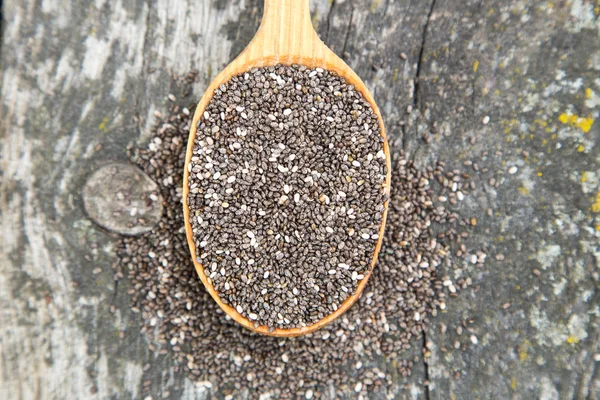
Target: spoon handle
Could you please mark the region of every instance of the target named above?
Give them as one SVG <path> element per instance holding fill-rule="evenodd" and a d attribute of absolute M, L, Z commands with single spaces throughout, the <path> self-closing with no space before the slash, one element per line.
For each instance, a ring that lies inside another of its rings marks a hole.
<path fill-rule="evenodd" d="M 260 27 L 248 49 L 251 53 L 249 58 L 264 57 L 283 58 L 290 55 L 319 56 L 323 52 L 324 45 L 318 37 L 312 25 L 310 14 L 310 0 L 265 0 L 263 16 Z"/>

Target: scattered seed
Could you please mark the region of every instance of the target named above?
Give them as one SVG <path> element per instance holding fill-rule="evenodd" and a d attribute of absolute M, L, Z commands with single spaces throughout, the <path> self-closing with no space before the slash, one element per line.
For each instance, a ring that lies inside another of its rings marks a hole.
<path fill-rule="evenodd" d="M 131 299 L 132 312 L 141 314 L 142 331 L 150 338 L 150 349 L 158 354 L 170 353 L 184 371 L 203 387 L 228 388 L 224 399 L 241 398 L 243 389 L 249 398 L 257 398 L 263 393 L 272 392 L 276 398 L 295 398 L 313 390 L 312 398 L 324 398 L 332 386 L 344 399 L 355 395 L 341 395 L 343 387 L 377 397 L 380 389 L 391 391 L 389 377 L 392 371 L 381 371 L 365 362 L 383 356 L 397 360 L 398 373 L 408 377 L 414 360 L 407 352 L 433 315 L 447 307 L 441 271 L 450 268 L 452 254 L 446 245 L 459 237 L 448 224 L 461 219 L 426 199 L 438 198 L 428 184 L 421 185 L 415 176 L 423 176 L 432 181 L 445 174 L 442 163 L 429 170 L 419 170 L 412 162 L 398 155 L 392 175 L 393 182 L 383 247 L 367 288 L 356 304 L 341 317 L 314 334 L 281 340 L 256 335 L 239 326 L 222 312 L 206 291 L 198 278 L 189 256 L 181 207 L 181 171 L 186 168 L 202 170 L 204 163 L 195 163 L 191 168 L 185 165 L 185 145 L 194 108 L 188 113 L 177 112 L 173 103 L 171 112 L 152 129 L 151 135 L 174 145 L 130 150 L 130 159 L 154 179 L 159 186 L 166 210 L 159 225 L 150 233 L 134 237 L 123 237 L 116 247 L 118 259 L 114 266 L 115 279 L 130 278 L 123 282 Z M 294 232 L 277 230 L 273 225 L 263 232 L 255 227 L 242 231 L 242 244 L 230 249 L 212 248 L 221 257 L 233 257 L 232 269 L 244 272 L 248 264 L 258 268 L 245 277 L 257 283 L 257 277 L 268 279 L 272 287 L 256 287 L 256 300 L 279 290 L 287 290 L 291 301 L 302 293 L 285 275 L 277 275 L 258 258 L 254 261 L 243 252 L 251 239 L 246 232 L 252 232 L 254 240 L 269 237 L 278 244 L 298 237 Z M 327 261 L 328 266 L 318 266 L 322 274 L 335 267 L 339 272 L 331 277 L 349 279 L 341 285 L 351 290 L 364 276 L 363 269 L 348 258 Z M 243 197 L 247 178 L 252 178 L 263 165 L 246 165 L 238 172 L 234 187 L 225 188 L 225 194 Z M 339 242 L 347 242 L 357 229 L 359 242 L 363 230 L 361 212 L 357 208 L 354 214 L 340 213 L 343 221 L 356 214 L 355 222 L 335 230 L 341 234 Z M 224 201 L 230 203 L 229 210 L 256 217 L 261 206 L 248 199 L 241 207 L 220 191 L 216 206 Z M 197 241 L 198 248 L 210 248 L 212 239 L 204 228 L 208 220 L 204 213 L 194 213 L 198 233 L 204 233 Z M 294 203 L 282 205 L 282 213 L 313 198 L 303 191 L 296 202 L 297 187 L 293 185 Z M 277 160 L 290 169 L 287 182 L 292 186 L 294 175 L 288 150 L 283 150 Z M 309 276 L 300 283 L 317 293 L 325 293 L 327 288 Z M 239 314 L 251 313 L 260 319 L 263 308 L 244 308 L 233 302 Z M 253 137 L 251 127 L 246 126 L 234 131 L 237 140 Z M 315 235 L 324 234 L 324 226 L 339 226 L 312 219 Z M 291 86 L 300 96 L 307 95 L 311 82 Z M 337 191 L 330 191 L 331 207 L 342 207 Z M 244 290 L 228 280 L 223 286 L 223 292 Z M 355 376 L 351 382 L 343 365 L 355 365 Z M 226 176 L 232 176 L 215 156 L 215 167 Z M 446 223 L 440 236 L 428 227 Z M 222 267 L 228 273 L 225 263 L 219 262 L 214 270 L 219 276 Z M 247 125 L 252 121 L 251 108 L 245 108 Z M 470 284 L 470 278 L 453 283 L 459 287 Z M 203 265 L 210 265 L 203 251 L 199 257 Z M 333 308 L 342 303 L 339 297 L 327 305 Z M 281 194 L 282 180 L 271 188 Z M 251 73 L 245 73 L 240 82 L 250 82 Z M 306 187 L 303 176 L 298 178 L 298 187 Z M 285 86 L 292 77 L 280 74 Z M 275 317 L 286 323 L 292 323 L 281 314 Z M 313 188 L 322 188 L 316 175 Z M 281 214 L 269 214 L 269 218 L 286 218 Z M 220 229 L 217 234 L 222 238 L 227 232 Z M 162 129 L 167 123 L 176 128 Z M 349 198 L 354 192 L 345 188 Z M 252 90 L 247 90 L 245 96 L 251 96 Z M 342 290 L 337 295 L 350 295 Z M 421 268 L 426 259 L 429 266 Z M 419 322 L 413 318 L 419 312 Z M 369 160 L 364 154 L 360 161 Z M 294 121 L 291 116 L 283 121 Z M 314 79 L 323 79 L 316 73 Z"/>

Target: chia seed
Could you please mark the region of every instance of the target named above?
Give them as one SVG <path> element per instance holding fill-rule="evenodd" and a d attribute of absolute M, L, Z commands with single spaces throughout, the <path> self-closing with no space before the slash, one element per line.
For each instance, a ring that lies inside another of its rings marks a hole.
<path fill-rule="evenodd" d="M 182 208 L 182 172 L 185 167 L 185 146 L 195 105 L 180 106 L 177 99 L 169 104 L 169 112 L 151 131 L 152 140 L 159 137 L 162 143 L 147 149 L 129 147 L 129 157 L 157 183 L 165 207 L 161 220 L 152 231 L 136 236 L 123 237 L 117 245 L 117 260 L 113 266 L 115 281 L 128 277 L 124 283 L 131 300 L 131 311 L 141 315 L 142 332 L 149 340 L 149 348 L 157 354 L 170 354 L 175 360 L 177 370 L 183 371 L 194 381 L 227 399 L 240 398 L 245 391 L 253 399 L 265 394 L 284 399 L 311 396 L 315 398 L 336 398 L 377 397 L 397 395 L 398 376 L 409 376 L 414 365 L 421 362 L 410 347 L 423 342 L 422 333 L 435 315 L 446 308 L 450 285 L 458 296 L 470 283 L 470 279 L 454 281 L 448 277 L 454 268 L 461 270 L 462 263 L 453 264 L 449 244 L 461 238 L 455 227 L 461 219 L 434 198 L 448 194 L 444 162 L 420 170 L 404 154 L 395 153 L 388 217 L 384 241 L 377 265 L 360 299 L 348 312 L 319 331 L 298 338 L 286 339 L 262 336 L 246 330 L 226 316 L 206 291 L 195 271 L 186 241 Z M 190 86 L 198 74 L 193 73 L 182 77 L 184 94 L 191 92 Z M 345 270 L 340 260 L 334 267 L 359 279 L 357 270 Z M 348 229 L 343 235 L 360 237 L 361 231 Z M 440 182 L 441 191 L 434 191 L 430 183 Z M 473 253 L 464 248 L 463 258 Z M 310 277 L 306 284 L 318 286 Z M 434 226 L 441 227 L 438 234 L 434 234 Z M 390 362 L 378 362 L 384 357 Z"/>
<path fill-rule="evenodd" d="M 320 69 L 280 66 L 257 68 L 233 77 L 216 90 L 197 126 L 192 159 L 188 165 L 190 194 L 187 199 L 196 249 L 197 260 L 222 302 L 233 307 L 254 324 L 274 328 L 293 328 L 310 326 L 333 312 L 355 292 L 360 279 L 352 279 L 353 271 L 364 278 L 370 273 L 387 197 L 384 186 L 387 170 L 379 121 L 370 105 L 354 87 L 334 73 Z M 349 237 L 346 233 L 350 228 L 362 233 Z M 345 270 L 337 269 L 339 263 L 349 265 Z"/>

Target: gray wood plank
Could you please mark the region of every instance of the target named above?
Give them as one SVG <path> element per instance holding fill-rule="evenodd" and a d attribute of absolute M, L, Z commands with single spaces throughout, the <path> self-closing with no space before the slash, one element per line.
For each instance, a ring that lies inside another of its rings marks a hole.
<path fill-rule="evenodd" d="M 600 398 L 598 295 L 600 227 L 600 80 L 600 11 L 593 1 L 441 0 L 376 0 L 370 1 L 312 0 L 313 20 L 321 37 L 363 77 L 382 109 L 395 151 L 405 150 L 422 165 L 438 158 L 457 166 L 470 159 L 479 165 L 479 173 L 471 172 L 478 187 L 457 208 L 461 215 L 477 218 L 477 226 L 466 241 L 471 248 L 484 249 L 489 255 L 482 270 L 467 262 L 452 272 L 452 278 L 470 275 L 475 286 L 449 302 L 447 312 L 435 318 L 426 336 L 431 354 L 397 395 L 402 398 Z M 261 0 L 197 1 L 102 1 L 15 0 L 4 2 L 0 65 L 0 229 L 0 398 L 144 398 L 143 383 L 149 379 L 152 398 L 201 399 L 203 394 L 175 368 L 169 356 L 154 356 L 139 331 L 139 320 L 129 309 L 127 291 L 112 281 L 112 244 L 118 237 L 91 222 L 84 210 L 81 189 L 92 172 L 111 162 L 127 162 L 125 145 L 146 140 L 157 112 L 165 111 L 173 73 L 182 74 L 195 67 L 201 74 L 192 96 L 198 98 L 213 77 L 245 46 L 260 23 Z M 419 384 L 428 379 L 429 389 Z"/>

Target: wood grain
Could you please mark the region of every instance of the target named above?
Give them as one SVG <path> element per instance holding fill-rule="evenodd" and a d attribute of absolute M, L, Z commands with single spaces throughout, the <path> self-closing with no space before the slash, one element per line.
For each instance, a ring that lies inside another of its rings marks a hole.
<path fill-rule="evenodd" d="M 480 173 L 469 172 L 478 186 L 456 210 L 479 221 L 465 244 L 485 248 L 489 255 L 483 269 L 460 265 L 478 289 L 447 300 L 447 310 L 432 320 L 424 341 L 413 340 L 415 355 L 427 344 L 432 356 L 414 364 L 412 376 L 402 378 L 394 363 L 411 358 L 407 353 L 373 359 L 361 356 L 363 367 L 375 365 L 393 381 L 386 395 L 397 399 L 538 398 L 600 398 L 600 320 L 598 316 L 599 215 L 591 210 L 600 186 L 598 78 L 600 20 L 590 1 L 418 0 L 311 0 L 311 20 L 325 43 L 348 63 L 367 84 L 384 115 L 392 156 L 402 149 L 422 166 L 438 158 L 457 168 L 467 159 L 478 163 Z M 111 246 L 119 237 L 92 224 L 83 210 L 81 190 L 88 176 L 109 162 L 128 162 L 124 148 L 131 140 L 144 147 L 157 111 L 166 111 L 172 73 L 183 74 L 196 67 L 202 77 L 194 87 L 194 97 L 200 98 L 216 74 L 241 52 L 259 27 L 263 0 L 80 0 L 4 0 L 0 48 L 0 399 L 152 399 L 195 400 L 223 397 L 217 386 L 209 389 L 193 384 L 169 357 L 150 352 L 136 315 L 130 310 L 127 282 L 113 284 L 111 266 L 115 256 Z M 561 123 L 558 116 L 565 111 L 596 119 L 589 133 Z M 338 390 L 337 397 L 355 398 L 355 392 Z M 518 173 L 506 174 L 506 165 L 518 165 Z M 349 387 L 354 385 L 353 371 L 348 370 Z M 498 189 L 490 184 L 490 178 L 502 183 Z M 468 336 L 477 335 L 478 344 L 472 344 Z M 543 273 L 535 277 L 530 269 L 537 268 Z M 319 391 L 327 399 L 329 387 Z M 415 98 L 417 75 L 419 103 Z M 456 327 L 467 327 L 460 336 Z"/>
<path fill-rule="evenodd" d="M 205 109 L 212 97 L 215 90 L 234 76 L 254 68 L 280 64 L 287 65 L 298 64 L 313 68 L 319 67 L 335 72 L 356 88 L 371 105 L 378 119 L 384 141 L 383 148 L 386 158 L 387 171 L 383 190 L 389 195 L 391 180 L 391 168 L 390 153 L 383 118 L 368 88 L 353 70 L 321 41 L 314 29 L 310 17 L 309 0 L 282 1 L 278 0 L 265 0 L 264 15 L 259 29 L 254 38 L 241 54 L 216 77 L 205 92 L 196 109 L 190 131 L 186 156 L 186 166 L 191 162 L 198 121 L 202 118 Z M 248 329 L 268 336 L 290 337 L 302 335 L 318 330 L 339 317 L 351 307 L 361 295 L 375 266 L 383 241 L 388 204 L 386 200 L 384 208 L 379 234 L 371 264 L 371 269 L 359 283 L 354 294 L 350 296 L 333 312 L 314 324 L 300 328 L 291 328 L 287 329 L 277 328 L 271 330 L 266 326 L 255 327 L 254 323 L 237 312 L 235 308 L 223 303 L 204 271 L 204 266 L 197 261 L 197 251 L 190 221 L 190 214 L 186 201 L 183 206 L 188 244 L 196 270 L 207 290 L 222 309 L 234 320 Z M 183 198 L 187 199 L 189 192 L 189 173 L 187 167 L 184 172 L 183 187 Z"/>

